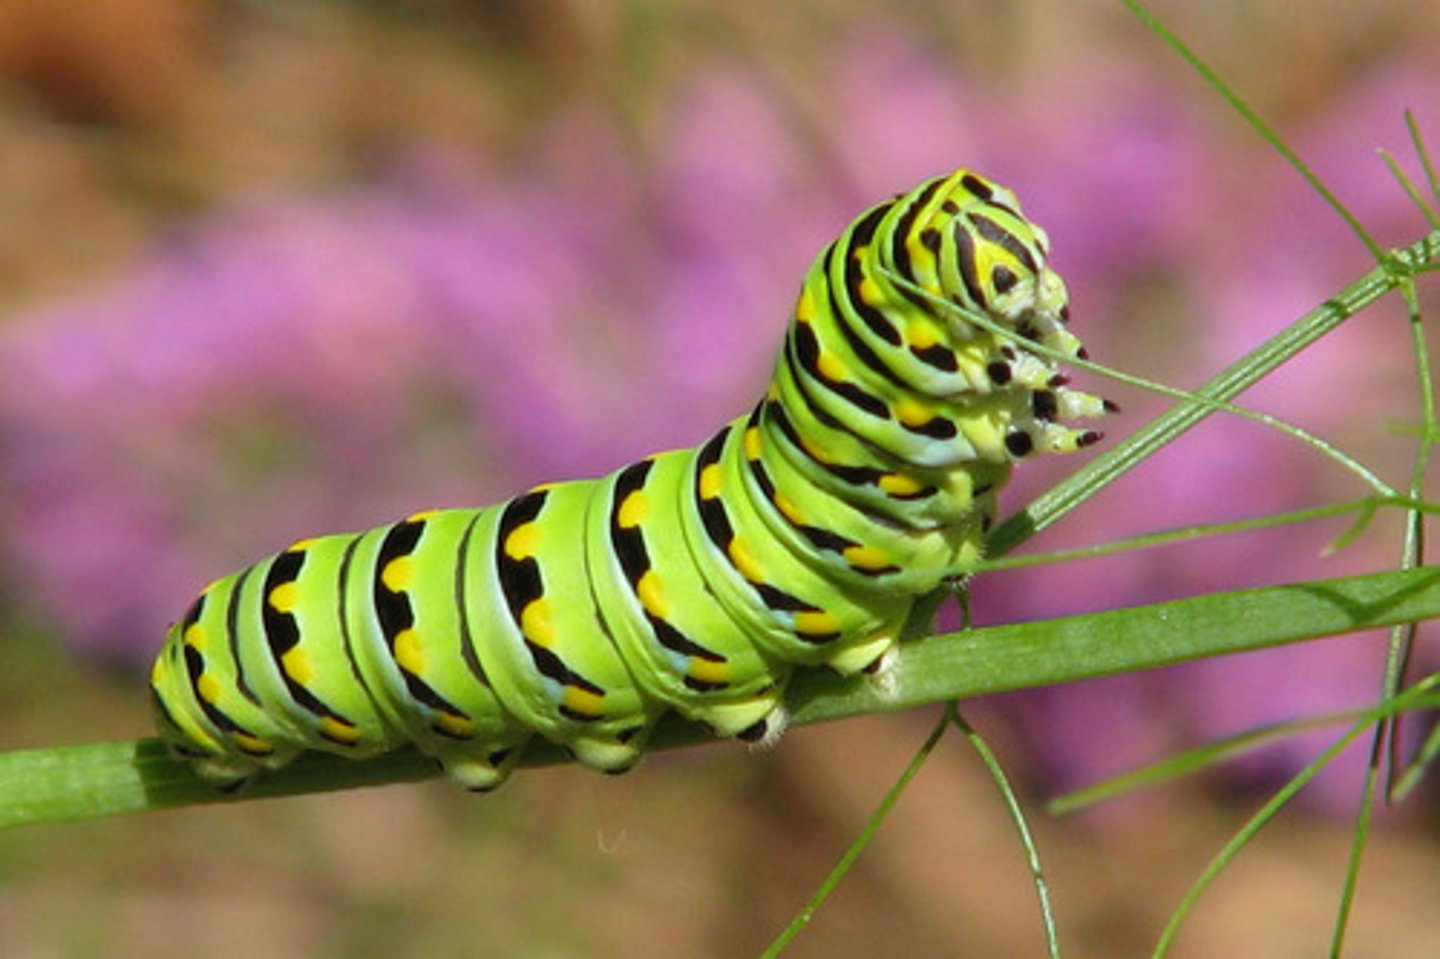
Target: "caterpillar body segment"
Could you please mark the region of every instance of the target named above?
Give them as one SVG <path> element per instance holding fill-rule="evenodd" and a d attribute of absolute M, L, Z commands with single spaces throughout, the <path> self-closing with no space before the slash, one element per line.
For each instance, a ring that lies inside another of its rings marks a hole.
<path fill-rule="evenodd" d="M 778 707 L 791 665 L 769 654 L 753 641 L 712 590 L 693 549 L 704 549 L 704 535 L 697 512 L 676 492 L 688 487 L 695 450 L 663 453 L 617 471 L 605 482 L 604 522 L 592 521 L 587 528 L 587 549 L 592 572 L 609 587 L 597 589 L 602 616 L 639 685 L 658 700 L 726 736 L 761 736 L 766 721 Z"/>
<path fill-rule="evenodd" d="M 1046 266 L 1048 241 L 1007 190 L 963 169 L 868 210 L 817 256 L 802 286 L 768 389 L 757 405 L 696 447 L 649 456 L 601 478 L 547 485 L 487 508 L 429 511 L 371 531 L 309 539 L 209 586 L 168 636 L 152 671 L 157 720 L 165 741 L 205 779 L 229 788 L 312 749 L 363 759 L 411 742 L 468 789 L 489 790 L 504 780 L 533 736 L 548 738 L 594 769 L 618 773 L 638 762 L 656 718 L 672 709 L 726 737 L 773 738 L 784 725 L 783 692 L 795 668 L 824 666 L 846 674 L 874 669 L 886 660 L 917 597 L 974 569 L 1013 463 L 1032 454 L 1073 452 L 1100 437 L 1067 421 L 1104 415 L 1108 403 L 1068 387 L 1050 350 L 1068 358 L 1084 352 L 1069 328 L 1064 281 Z"/>

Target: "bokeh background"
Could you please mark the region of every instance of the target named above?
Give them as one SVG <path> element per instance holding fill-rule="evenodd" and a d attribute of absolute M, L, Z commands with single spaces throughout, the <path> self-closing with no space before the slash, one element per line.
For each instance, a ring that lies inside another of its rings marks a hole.
<path fill-rule="evenodd" d="M 1365 251 L 1331 211 L 1194 75 L 1116 4 L 898 3 L 261 2 L 174 0 L 4 0 L 0 14 L 0 748 L 147 735 L 144 670 L 166 627 L 204 582 L 306 534 L 371 526 L 422 507 L 485 503 L 542 480 L 599 473 L 655 448 L 693 444 L 757 395 L 808 258 L 863 206 L 934 173 L 970 164 L 1012 187 L 1050 233 L 1092 356 L 1112 366 L 1190 387 L 1368 269 Z M 791 916 L 849 842 L 935 718 L 926 712 L 799 730 L 768 753 L 724 745 L 655 758 L 621 781 L 566 768 L 523 774 L 496 795 L 475 799 L 440 783 L 16 832 L 0 838 L 0 947 L 6 956 L 753 956 Z M 1158 10 L 1273 122 L 1385 244 L 1413 241 L 1424 227 L 1374 152 L 1386 146 L 1415 171 L 1400 112 L 1408 106 L 1440 143 L 1440 7 L 1403 0 L 1162 4 Z M 977 703 L 968 709 L 1037 809 L 1043 797 L 1251 724 L 1364 703 L 1379 688 L 1384 638 L 1369 636 Z M 1043 939 L 1022 855 L 987 775 L 958 739 L 946 742 L 792 955 L 1037 955 Z M 1179 895 L 1250 810 L 1326 740 L 1282 745 L 1238 766 L 1037 827 L 1070 956 L 1143 953 Z M 1052 616 L 1226 588 L 1383 568 L 1398 556 L 1397 522 L 1386 518 L 1338 558 L 1318 556 L 1340 525 L 1298 527 L 980 580 L 974 600 L 981 622 Z M 1216 419 L 1026 548 L 1087 544 L 1163 527 L 1252 516 L 1364 494 L 1352 476 L 1256 426 Z M 1328 939 L 1364 756 L 1357 750 L 1244 855 L 1203 902 L 1177 955 L 1315 955 Z M 1320 433 L 1403 485 L 1419 414 L 1403 311 L 1390 301 L 1352 322 L 1245 398 Z M 1440 844 L 1434 790 L 1383 818 L 1366 854 L 1353 935 L 1357 955 L 1428 956 L 1439 934 Z M 1014 508 L 1074 467 L 1060 460 L 1027 464 L 1005 502 Z M 1108 429 L 1121 437 L 1165 402 L 1105 384 L 1126 410 Z"/>

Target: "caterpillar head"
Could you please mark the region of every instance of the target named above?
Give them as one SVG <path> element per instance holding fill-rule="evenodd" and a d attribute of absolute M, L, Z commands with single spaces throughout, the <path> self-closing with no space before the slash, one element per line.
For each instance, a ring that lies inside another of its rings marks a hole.
<path fill-rule="evenodd" d="M 937 257 L 940 294 L 963 307 L 984 314 L 1026 340 L 1037 341 L 1070 357 L 1081 351 L 1079 340 L 1065 328 L 1069 316 L 1067 291 L 1062 277 L 1047 265 L 1050 243 L 1044 230 L 1024 217 L 1014 193 L 972 172 L 960 170 L 946 178 L 930 209 L 930 222 L 921 227 Z"/>
<path fill-rule="evenodd" d="M 1058 368 L 1063 360 L 1086 356 L 1079 339 L 1066 328 L 1070 316 L 1065 281 L 1048 265 L 1049 241 L 1045 231 L 1025 218 L 1013 193 L 973 173 L 961 170 L 921 187 L 913 196 L 914 203 L 898 215 L 897 224 L 913 214 L 919 247 L 931 257 L 911 255 L 908 262 L 895 264 L 901 272 L 908 265 L 917 282 L 959 309 L 936 308 L 933 312 L 956 350 L 963 386 L 954 395 L 1003 396 L 1012 406 L 1003 413 L 1004 456 L 1016 460 L 1036 450 L 1066 453 L 1098 441 L 1100 433 L 1064 425 L 1064 420 L 1099 417 L 1115 407 L 1100 398 L 1066 387 Z M 986 421 L 987 412 L 971 422 L 968 438 L 979 450 L 985 443 L 975 423 Z M 938 393 L 939 378 L 931 377 L 928 387 Z"/>

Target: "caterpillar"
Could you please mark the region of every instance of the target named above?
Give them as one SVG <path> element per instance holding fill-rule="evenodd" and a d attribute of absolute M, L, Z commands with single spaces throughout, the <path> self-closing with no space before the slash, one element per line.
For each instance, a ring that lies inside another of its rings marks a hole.
<path fill-rule="evenodd" d="M 364 760 L 411 742 L 463 787 L 481 792 L 501 784 L 536 734 L 601 772 L 624 772 L 640 759 L 655 719 L 671 709 L 727 738 L 773 740 L 784 727 L 783 692 L 795 669 L 822 666 L 843 674 L 883 671 L 916 598 L 973 570 L 1014 462 L 1038 452 L 1072 453 L 1101 437 L 1064 421 L 1102 416 L 1112 404 L 1069 387 L 1054 358 L 1085 355 L 1069 329 L 1066 285 L 1047 264 L 1049 242 L 1007 189 L 961 169 L 874 206 L 819 253 L 805 278 L 764 397 L 696 448 L 658 453 L 598 478 L 544 485 L 487 508 L 425 511 L 372 531 L 310 538 L 207 587 L 170 631 L 151 671 L 156 723 L 171 751 L 217 787 L 233 788 L 312 749 Z"/>

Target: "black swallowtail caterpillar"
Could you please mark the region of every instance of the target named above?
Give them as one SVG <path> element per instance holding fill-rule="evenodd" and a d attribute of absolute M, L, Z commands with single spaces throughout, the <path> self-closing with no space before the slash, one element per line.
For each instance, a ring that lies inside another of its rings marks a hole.
<path fill-rule="evenodd" d="M 767 393 L 755 407 L 696 448 L 655 454 L 601 478 L 545 485 L 489 508 L 428 511 L 371 531 L 309 539 L 207 587 L 170 633 L 152 671 L 157 720 L 164 739 L 206 779 L 228 788 L 314 749 L 364 759 L 411 742 L 468 789 L 498 786 L 536 733 L 562 746 L 587 766 L 614 773 L 633 766 L 658 715 L 672 709 L 725 735 L 752 740 L 777 736 L 784 724 L 782 694 L 794 668 L 823 665 L 845 674 L 881 669 L 917 596 L 973 570 L 1013 462 L 1037 451 L 1071 452 L 1100 438 L 1061 421 L 1102 415 L 1110 404 L 1068 387 L 1054 360 L 1032 349 L 1037 342 L 1066 357 L 1082 354 L 1069 330 L 1063 280 L 1047 266 L 1047 238 L 1003 188 L 962 169 L 870 209 L 819 254 L 805 279 Z M 966 320 L 966 313 L 988 316 L 1004 335 Z M 949 310 L 894 277 L 958 307 Z"/>

